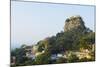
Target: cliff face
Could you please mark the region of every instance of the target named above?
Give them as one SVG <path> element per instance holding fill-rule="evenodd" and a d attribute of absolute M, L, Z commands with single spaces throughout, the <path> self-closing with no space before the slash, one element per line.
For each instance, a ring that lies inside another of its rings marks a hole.
<path fill-rule="evenodd" d="M 68 31 L 72 29 L 78 29 L 78 28 L 82 30 L 86 28 L 85 27 L 83 19 L 79 16 L 71 16 L 73 17 L 68 17 L 70 18 L 66 19 L 64 28 L 64 32 Z"/>

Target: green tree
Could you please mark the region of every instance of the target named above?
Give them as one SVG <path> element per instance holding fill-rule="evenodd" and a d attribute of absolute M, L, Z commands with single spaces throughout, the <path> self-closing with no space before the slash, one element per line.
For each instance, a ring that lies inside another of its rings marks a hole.
<path fill-rule="evenodd" d="M 88 33 L 84 35 L 80 38 L 80 42 L 79 45 L 80 43 L 80 48 L 88 49 L 92 49 L 92 45 L 95 44 L 95 33 L 93 32 L 89 32 L 91 33 Z"/>
<path fill-rule="evenodd" d="M 67 59 L 66 58 L 62 58 L 62 57 L 58 59 L 57 59 L 56 63 L 67 63 Z"/>
<path fill-rule="evenodd" d="M 79 58 L 74 54 L 72 54 L 68 57 L 67 62 L 73 63 L 71 62 L 78 62 L 79 60 Z"/>
<path fill-rule="evenodd" d="M 26 65 L 26 62 L 28 65 L 29 60 L 31 63 L 31 60 L 29 58 L 25 57 L 26 53 L 25 49 L 26 45 L 22 45 L 22 46 L 11 51 L 11 57 L 14 56 L 16 57 L 16 66 L 22 65 L 20 66 Z M 31 64 L 30 62 L 29 64 Z"/>
<path fill-rule="evenodd" d="M 46 64 L 50 63 L 50 55 L 48 53 L 44 53 L 42 54 L 37 56 L 34 63 L 38 65 L 42 64 Z"/>

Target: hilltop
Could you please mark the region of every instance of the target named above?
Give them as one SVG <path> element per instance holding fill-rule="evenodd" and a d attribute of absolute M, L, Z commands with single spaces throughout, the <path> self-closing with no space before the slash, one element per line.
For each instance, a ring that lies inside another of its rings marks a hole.
<path fill-rule="evenodd" d="M 12 56 L 18 57 L 16 58 L 17 62 L 16 60 L 17 65 L 23 65 L 28 64 L 28 65 L 45 64 L 62 63 L 75 62 L 90 61 L 94 61 L 95 59 L 95 52 L 94 48 L 95 42 L 95 32 L 94 32 L 85 26 L 85 22 L 83 20 L 81 16 L 72 16 L 70 17 L 65 20 L 64 31 L 58 32 L 55 36 L 49 37 L 46 38 L 38 42 L 36 45 L 29 48 L 28 49 L 22 46 L 22 47 L 14 51 L 12 51 Z M 31 61 L 30 59 L 31 57 Z M 22 62 L 19 62 L 20 61 Z"/>

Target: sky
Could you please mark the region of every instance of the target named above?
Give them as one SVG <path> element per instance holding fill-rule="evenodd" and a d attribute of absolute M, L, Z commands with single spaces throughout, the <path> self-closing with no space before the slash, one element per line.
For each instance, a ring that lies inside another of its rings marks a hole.
<path fill-rule="evenodd" d="M 65 22 L 65 21 L 68 17 L 76 15 L 80 15 L 83 19 L 85 23 L 86 27 L 87 27 L 94 31 L 95 25 L 95 6 L 78 5 L 64 4 L 43 3 L 31 2 L 24 2 L 16 1 L 12 1 L 11 4 L 11 48 L 13 48 L 21 46 L 23 44 L 31 45 L 35 44 L 39 41 L 44 39 L 44 38 L 52 36 L 61 31 L 63 31 L 64 26 Z"/>

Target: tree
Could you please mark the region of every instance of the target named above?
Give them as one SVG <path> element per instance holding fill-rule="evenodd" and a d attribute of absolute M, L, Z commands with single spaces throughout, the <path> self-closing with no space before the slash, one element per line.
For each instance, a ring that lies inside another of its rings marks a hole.
<path fill-rule="evenodd" d="M 91 33 L 88 33 L 84 35 L 80 38 L 80 42 L 79 45 L 80 43 L 80 48 L 88 49 L 92 49 L 92 46 L 95 42 L 95 33 L 93 32 L 89 32 Z"/>
<path fill-rule="evenodd" d="M 44 53 L 42 54 L 37 56 L 34 63 L 38 65 L 42 64 L 46 64 L 50 63 L 50 57 L 49 53 Z"/>
<path fill-rule="evenodd" d="M 58 59 L 57 59 L 56 63 L 67 63 L 67 59 L 66 58 L 62 58 L 62 57 Z"/>
<path fill-rule="evenodd" d="M 32 64 L 27 62 L 31 62 L 31 60 L 29 58 L 25 57 L 26 53 L 25 49 L 26 45 L 23 45 L 19 48 L 15 48 L 17 49 L 12 50 L 11 55 L 11 57 L 14 56 L 16 57 L 16 66 L 22 65 L 21 66 L 28 64 Z"/>
<path fill-rule="evenodd" d="M 79 59 L 76 55 L 71 53 L 72 54 L 68 57 L 67 62 L 71 62 L 70 63 L 74 62 L 78 62 L 79 60 Z"/>

